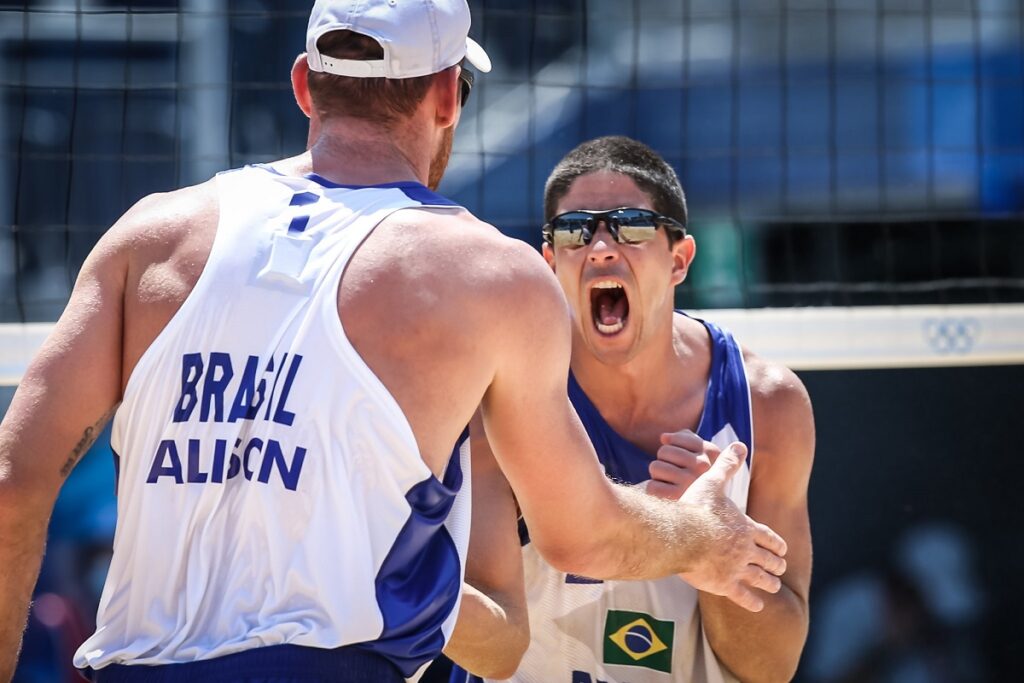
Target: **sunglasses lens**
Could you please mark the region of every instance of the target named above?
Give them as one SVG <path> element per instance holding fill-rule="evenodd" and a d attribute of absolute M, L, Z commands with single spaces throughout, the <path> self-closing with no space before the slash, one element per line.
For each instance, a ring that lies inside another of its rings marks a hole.
<path fill-rule="evenodd" d="M 643 225 L 638 226 L 630 225 L 620 225 L 618 230 L 619 242 L 630 244 L 635 244 L 649 241 L 655 237 L 657 233 L 657 229 L 656 225 L 651 225 L 647 226 Z"/>
<path fill-rule="evenodd" d="M 658 224 L 655 212 L 637 209 L 624 209 L 612 213 L 612 219 L 617 223 L 618 240 L 623 243 L 634 244 L 648 241 L 655 238 Z"/>
<path fill-rule="evenodd" d="M 552 221 L 553 235 L 553 245 L 557 247 L 566 247 L 575 248 L 583 246 L 588 243 L 591 235 L 590 225 L 592 219 L 588 214 L 578 213 L 570 213 L 555 217 Z"/>
<path fill-rule="evenodd" d="M 586 241 L 583 230 L 555 230 L 553 236 L 553 246 L 558 247 L 578 248 L 585 245 Z"/>

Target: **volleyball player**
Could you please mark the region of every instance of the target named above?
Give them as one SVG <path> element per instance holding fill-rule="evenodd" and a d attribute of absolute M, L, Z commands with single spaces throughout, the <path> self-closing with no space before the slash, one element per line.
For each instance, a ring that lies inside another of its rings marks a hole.
<path fill-rule="evenodd" d="M 395 681 L 413 677 L 446 646 L 455 623 L 506 614 L 501 604 L 469 589 L 459 609 L 469 522 L 467 424 L 476 412 L 544 557 L 563 570 L 599 577 L 645 578 L 690 570 L 697 584 L 756 610 L 755 589 L 777 589 L 786 545 L 773 531 L 752 521 L 724 496 L 724 486 L 741 464 L 739 450 L 724 456 L 674 505 L 608 482 L 563 390 L 571 340 L 564 297 L 542 258 L 433 192 L 445 168 L 467 88 L 465 62 L 487 72 L 487 55 L 467 37 L 470 16 L 465 0 L 422 2 L 318 0 L 310 16 L 305 54 L 293 66 L 292 83 L 298 106 L 310 117 L 309 151 L 297 157 L 227 172 L 198 186 L 144 199 L 121 218 L 86 259 L 65 313 L 25 375 L 0 432 L 0 680 L 9 679 L 43 547 L 46 520 L 61 482 L 112 414 L 119 512 L 112 563 L 99 608 L 97 630 L 79 649 L 74 662 L 98 681 Z M 471 669 L 500 655 L 499 643 L 473 637 L 449 646 Z M 500 580 L 509 565 L 479 574 Z"/>
<path fill-rule="evenodd" d="M 737 440 L 746 446 L 746 459 L 726 491 L 735 504 L 782 534 L 788 543 L 787 566 L 778 593 L 758 592 L 764 608 L 755 614 L 694 586 L 688 574 L 641 582 L 604 581 L 552 567 L 525 534 L 523 551 L 531 643 L 513 680 L 520 683 L 660 683 L 667 680 L 696 683 L 789 681 L 793 677 L 807 633 L 811 543 L 806 496 L 814 449 L 814 426 L 810 403 L 802 383 L 791 371 L 741 348 L 726 330 L 673 309 L 675 288 L 685 279 L 696 252 L 695 239 L 686 233 L 687 211 L 683 191 L 673 169 L 648 146 L 622 136 L 589 140 L 569 153 L 555 168 L 546 182 L 544 252 L 572 307 L 572 356 L 568 392 L 609 478 L 639 485 L 656 496 L 677 499 L 730 443 Z"/>

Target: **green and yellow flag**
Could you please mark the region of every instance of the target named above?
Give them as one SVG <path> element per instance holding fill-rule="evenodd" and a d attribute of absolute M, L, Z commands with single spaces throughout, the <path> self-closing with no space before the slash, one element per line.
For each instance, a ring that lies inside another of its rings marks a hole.
<path fill-rule="evenodd" d="M 603 659 L 605 664 L 611 664 L 641 667 L 671 674 L 672 650 L 675 622 L 658 620 L 646 614 L 628 611 L 610 610 L 607 614 L 604 635 Z"/>

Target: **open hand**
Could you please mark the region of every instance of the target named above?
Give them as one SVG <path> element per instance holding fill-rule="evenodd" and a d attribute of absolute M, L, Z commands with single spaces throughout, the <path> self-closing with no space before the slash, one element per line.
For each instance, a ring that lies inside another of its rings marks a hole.
<path fill-rule="evenodd" d="M 776 532 L 746 516 L 725 494 L 726 484 L 739 469 L 746 456 L 746 447 L 736 441 L 720 454 L 708 470 L 692 482 L 679 500 L 705 510 L 706 533 L 704 546 L 694 569 L 679 575 L 698 590 L 726 597 L 745 609 L 755 612 L 763 610 L 764 602 L 755 589 L 776 593 L 781 587 L 780 577 L 786 570 L 786 543 Z"/>

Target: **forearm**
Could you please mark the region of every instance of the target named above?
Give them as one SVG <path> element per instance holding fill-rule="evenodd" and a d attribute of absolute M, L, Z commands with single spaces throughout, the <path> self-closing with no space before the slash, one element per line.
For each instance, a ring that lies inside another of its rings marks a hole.
<path fill-rule="evenodd" d="M 32 591 L 38 577 L 45 544 L 47 520 L 27 514 L 21 502 L 3 494 L 4 483 L 0 482 L 0 585 L 0 683 L 7 683 L 13 676 L 25 628 Z"/>
<path fill-rule="evenodd" d="M 727 599 L 702 592 L 698 594 L 703 627 L 718 660 L 738 678 L 746 683 L 773 683 L 790 681 L 794 676 L 807 635 L 809 619 L 806 602 L 785 584 L 777 594 L 761 593 L 765 606 L 761 612 L 753 613 L 738 607 Z"/>
<path fill-rule="evenodd" d="M 504 601 L 499 594 L 494 599 L 469 585 L 464 583 L 460 610 L 454 631 L 444 650 L 445 655 L 467 671 L 482 677 L 494 679 L 508 678 L 514 674 L 529 643 L 529 628 L 527 616 L 524 610 L 510 606 L 513 601 Z"/>
<path fill-rule="evenodd" d="M 560 558 L 556 566 L 563 571 L 605 580 L 641 580 L 658 578 L 690 570 L 706 549 L 711 534 L 709 511 L 683 502 L 661 500 L 648 495 L 638 488 L 612 484 L 611 508 L 599 512 L 589 511 L 587 519 L 578 520 L 580 525 L 603 530 L 601 534 L 594 534 L 587 550 L 566 558 Z"/>

